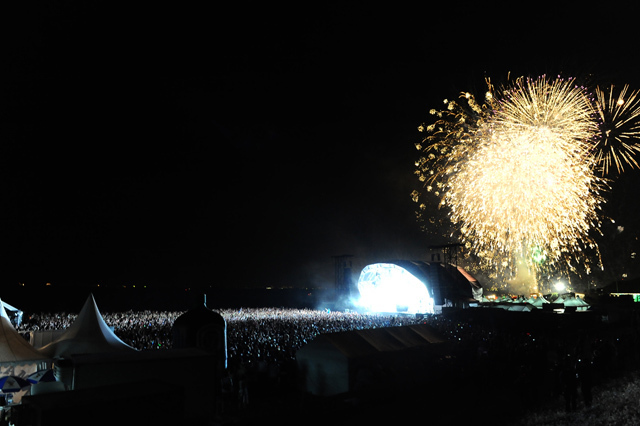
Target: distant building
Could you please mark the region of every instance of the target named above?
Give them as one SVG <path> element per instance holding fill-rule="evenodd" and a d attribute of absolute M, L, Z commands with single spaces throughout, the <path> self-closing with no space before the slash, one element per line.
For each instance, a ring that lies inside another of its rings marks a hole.
<path fill-rule="evenodd" d="M 601 289 L 602 294 L 612 296 L 614 297 L 629 296 L 632 298 L 634 302 L 640 302 L 640 279 L 634 279 L 627 281 L 622 281 L 613 283 Z"/>

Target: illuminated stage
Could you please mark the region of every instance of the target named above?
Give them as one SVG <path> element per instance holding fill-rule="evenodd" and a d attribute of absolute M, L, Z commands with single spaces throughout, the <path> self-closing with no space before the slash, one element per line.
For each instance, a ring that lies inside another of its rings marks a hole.
<path fill-rule="evenodd" d="M 440 312 L 443 306 L 460 307 L 465 307 L 480 300 L 482 296 L 482 287 L 474 278 L 461 268 L 441 263 L 430 263 L 419 261 L 409 261 L 402 260 L 390 262 L 370 264 L 363 269 L 358 280 L 357 287 L 360 294 L 359 306 L 369 311 L 389 313 L 405 313 L 409 314 L 424 313 L 431 314 Z"/>

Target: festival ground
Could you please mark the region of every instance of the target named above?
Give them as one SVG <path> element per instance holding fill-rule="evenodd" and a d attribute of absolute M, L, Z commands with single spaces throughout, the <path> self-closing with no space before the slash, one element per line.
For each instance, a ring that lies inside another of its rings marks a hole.
<path fill-rule="evenodd" d="M 628 322 L 609 324 L 590 321 L 588 317 L 568 319 L 556 314 L 541 327 L 535 323 L 542 318 L 529 313 L 485 312 L 470 310 L 429 319 L 430 323 L 457 342 L 447 362 L 440 364 L 428 380 L 402 389 L 392 385 L 328 398 L 315 397 L 297 392 L 292 372 L 270 379 L 267 372 L 256 372 L 250 403 L 245 411 L 222 415 L 221 422 L 251 424 L 260 419 L 268 419 L 284 424 L 299 424 L 302 418 L 308 424 L 382 424 L 413 421 L 417 418 L 425 419 L 434 424 L 459 424 L 466 421 L 528 425 L 539 424 L 601 424 L 609 419 L 619 419 L 621 424 L 640 416 L 640 410 L 630 407 L 621 410 L 616 400 L 628 399 L 630 393 L 640 394 L 637 369 L 640 365 L 638 335 L 629 312 Z M 580 380 L 572 384 L 567 381 L 568 374 L 580 374 Z M 592 402 L 584 401 L 589 390 L 592 395 Z M 570 386 L 575 386 L 575 392 L 570 392 Z M 573 357 L 575 364 L 568 362 Z"/>
<path fill-rule="evenodd" d="M 607 299 L 593 304 L 589 311 L 558 314 L 551 312 L 512 312 L 496 309 L 474 308 L 414 319 L 430 325 L 446 338 L 447 353 L 438 359 L 426 376 L 407 377 L 405 365 L 381 371 L 368 387 L 329 397 L 318 397 L 301 391 L 299 372 L 294 359 L 275 362 L 266 357 L 261 360 L 239 355 L 255 347 L 237 344 L 239 340 L 262 339 L 275 328 L 287 327 L 288 322 L 279 322 L 288 309 L 282 309 L 271 319 L 264 317 L 259 328 L 249 328 L 248 334 L 229 333 L 229 347 L 237 350 L 229 361 L 229 374 L 216 405 L 217 417 L 210 419 L 210 424 L 253 424 L 273 421 L 282 424 L 334 424 L 410 422 L 418 415 L 437 424 L 455 424 L 465 421 L 490 421 L 494 424 L 525 424 L 534 414 L 540 416 L 543 407 L 550 407 L 553 413 L 571 413 L 578 418 L 585 413 L 601 417 L 608 409 L 600 399 L 606 388 L 637 369 L 640 364 L 640 341 L 638 331 L 638 310 L 634 303 L 615 303 Z M 582 382 L 576 383 L 575 393 L 567 392 L 566 376 L 579 370 L 582 377 L 592 377 L 593 406 L 589 408 L 583 398 Z M 110 314 L 101 301 L 109 300 L 105 291 L 95 297 L 105 316 Z M 576 394 L 575 407 L 565 408 L 566 396 Z M 29 302 L 10 300 L 28 313 Z M 319 318 L 333 318 L 326 310 L 319 310 Z M 248 328 L 238 319 L 234 329 Z M 238 308 L 225 310 L 225 315 L 240 312 Z M 391 326 L 388 321 L 367 326 Z M 311 316 L 304 320 L 313 324 L 316 320 Z M 301 292 L 302 299 L 313 297 Z"/>

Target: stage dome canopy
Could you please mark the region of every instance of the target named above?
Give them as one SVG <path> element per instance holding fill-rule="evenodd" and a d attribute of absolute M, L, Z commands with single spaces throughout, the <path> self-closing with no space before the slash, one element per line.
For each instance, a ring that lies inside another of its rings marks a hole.
<path fill-rule="evenodd" d="M 383 263 L 375 263 L 367 266 L 362 270 L 357 285 L 360 295 L 359 306 L 374 312 L 397 313 L 440 313 L 443 307 L 465 308 L 481 300 L 483 291 L 481 284 L 470 274 L 462 268 L 438 262 L 431 262 L 403 260 L 394 260 Z"/>
<path fill-rule="evenodd" d="M 377 263 L 366 266 L 361 273 L 357 285 L 360 295 L 360 304 L 366 309 L 376 312 L 429 313 L 434 313 L 434 301 L 424 281 L 403 267 L 395 263 Z"/>

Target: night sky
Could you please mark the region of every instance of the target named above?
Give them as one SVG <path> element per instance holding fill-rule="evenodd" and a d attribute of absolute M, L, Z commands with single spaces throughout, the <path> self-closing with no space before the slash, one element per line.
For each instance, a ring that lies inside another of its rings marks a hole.
<path fill-rule="evenodd" d="M 427 111 L 464 90 L 482 92 L 484 75 L 502 79 L 506 74 L 565 74 L 640 87 L 633 11 L 626 10 L 535 8 L 490 9 L 485 2 L 399 9 L 385 4 L 363 7 L 323 4 L 288 7 L 246 4 L 216 8 L 157 2 L 145 7 L 106 2 L 73 1 L 19 6 L 0 14 L 0 266 L 0 283 L 119 284 L 242 286 L 333 285 L 333 255 L 354 254 L 354 270 L 370 262 L 392 258 L 422 259 L 429 244 L 442 243 L 420 233 L 409 194 L 418 185 L 413 175 L 418 124 L 428 118 Z"/>

